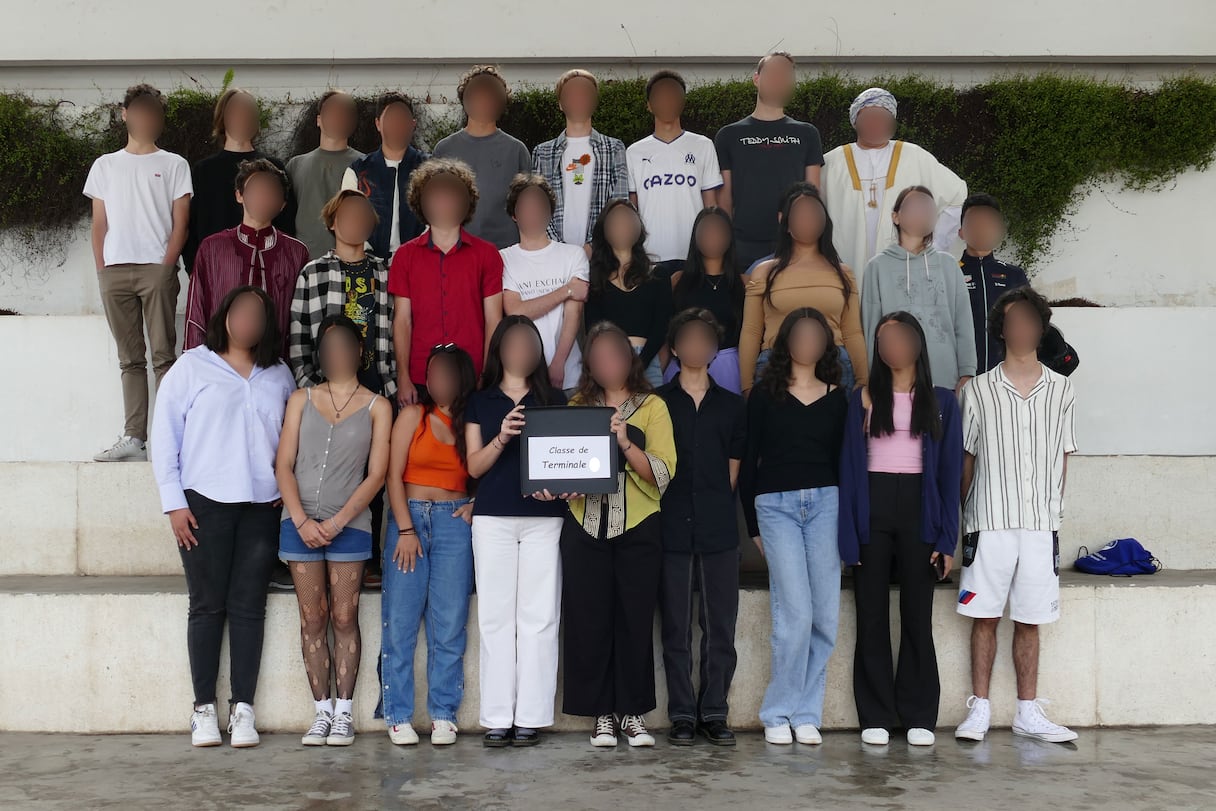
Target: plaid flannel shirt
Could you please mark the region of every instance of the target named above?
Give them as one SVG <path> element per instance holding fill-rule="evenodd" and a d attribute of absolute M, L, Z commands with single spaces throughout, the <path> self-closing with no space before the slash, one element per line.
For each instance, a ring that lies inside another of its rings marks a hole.
<path fill-rule="evenodd" d="M 590 143 L 593 159 L 591 186 L 591 200 L 585 242 L 590 242 L 592 230 L 600 213 L 610 198 L 628 198 L 628 178 L 625 147 L 619 139 L 606 136 L 593 129 L 590 136 Z M 537 145 L 533 151 L 533 166 L 535 172 L 545 177 L 554 192 L 557 204 L 548 228 L 549 237 L 556 241 L 563 241 L 564 197 L 563 161 L 567 140 L 564 130 L 557 138 Z"/>
<path fill-rule="evenodd" d="M 293 300 L 289 344 L 289 364 L 299 386 L 311 386 L 321 382 L 320 367 L 317 352 L 317 332 L 322 321 L 328 315 L 344 314 L 345 294 L 344 275 L 339 261 L 333 250 L 303 267 L 297 280 Z M 374 267 L 377 310 L 374 323 L 369 325 L 378 371 L 383 383 L 382 395 L 390 399 L 396 394 L 397 382 L 392 340 L 392 298 L 387 291 L 388 271 L 383 260 L 368 253 Z"/>

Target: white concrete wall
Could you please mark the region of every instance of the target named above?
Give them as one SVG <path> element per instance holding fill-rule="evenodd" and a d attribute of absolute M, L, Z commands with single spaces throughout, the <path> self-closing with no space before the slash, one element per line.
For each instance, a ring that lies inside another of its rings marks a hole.
<path fill-rule="evenodd" d="M 38 656 L 9 656 L 0 662 L 0 730 L 185 733 L 191 697 L 185 638 L 186 599 L 180 581 L 167 578 L 32 579 L 16 583 L 0 581 L 0 636 L 12 651 L 38 651 Z M 1210 689 L 1216 674 L 1216 635 L 1195 632 L 1216 609 L 1216 585 L 1172 585 L 1165 579 L 1139 578 L 1133 582 L 1094 578 L 1062 589 L 1062 621 L 1043 627 L 1039 695 L 1053 699 L 1052 719 L 1072 726 L 1216 723 Z M 290 594 L 271 594 L 257 703 L 259 728 L 301 732 L 312 718 L 312 705 L 300 657 L 296 598 Z M 739 729 L 757 729 L 758 710 L 770 672 L 768 591 L 742 591 L 737 639 L 738 665 L 731 693 L 730 722 Z M 942 684 L 940 727 L 946 731 L 963 719 L 969 687 L 968 622 L 954 612 L 955 591 L 941 588 L 936 594 L 934 632 Z M 851 593 L 844 592 L 836 650 L 829 664 L 823 726 L 828 729 L 856 728 L 851 669 L 855 630 Z M 358 727 L 382 736 L 383 725 L 371 718 L 379 691 L 375 668 L 381 628 L 379 594 L 362 595 L 363 656 L 355 703 Z M 479 690 L 476 603 L 473 599 L 465 661 L 465 695 L 457 720 L 462 729 L 476 733 Z M 992 688 L 994 724 L 1009 725 L 1015 697 L 1007 626 L 1002 630 Z M 416 727 L 429 729 L 425 698 L 425 647 L 421 638 L 415 664 Z M 656 630 L 656 678 L 658 709 L 648 717 L 655 727 L 666 727 L 666 690 Z M 588 720 L 558 714 L 556 729 L 585 731 Z M 221 702 L 229 696 L 226 658 L 218 690 Z M 55 701 L 29 701 L 30 696 L 55 696 Z"/>
<path fill-rule="evenodd" d="M 1164 0 L 1154 6 L 1150 25 L 1138 14 L 1116 14 L 1101 0 L 979 5 L 969 0 L 926 0 L 916 3 L 849 4 L 776 0 L 759 9 L 745 4 L 716 4 L 710 14 L 703 3 L 686 0 L 657 4 L 643 0 L 622 0 L 588 14 L 559 10 L 539 0 L 519 0 L 454 7 L 445 3 L 413 4 L 386 15 L 384 4 L 369 0 L 349 0 L 339 8 L 324 0 L 297 0 L 288 4 L 221 0 L 178 13 L 148 0 L 115 0 L 101 5 L 75 0 L 45 0 L 8 17 L 3 60 L 11 61 L 235 60 L 250 57 L 249 38 L 233 34 L 236 19 L 244 30 L 275 33 L 258 39 L 255 48 L 260 59 L 323 62 L 350 60 L 544 59 L 565 57 L 573 47 L 583 58 L 636 59 L 654 55 L 749 57 L 779 46 L 797 54 L 857 57 L 965 58 L 970 57 L 1129 60 L 1168 57 L 1179 60 L 1199 60 L 1212 56 L 1211 30 L 1216 29 L 1216 9 L 1202 0 Z M 338 27 L 359 35 L 334 36 Z"/>

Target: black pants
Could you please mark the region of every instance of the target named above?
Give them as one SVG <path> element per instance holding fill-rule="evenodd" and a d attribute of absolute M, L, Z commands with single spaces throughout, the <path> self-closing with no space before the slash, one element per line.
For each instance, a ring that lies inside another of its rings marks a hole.
<path fill-rule="evenodd" d="M 659 514 L 655 514 L 621 536 L 606 541 L 593 538 L 568 514 L 560 537 L 563 577 L 563 711 L 570 715 L 597 716 L 611 713 L 641 715 L 656 707 L 653 644 L 653 627 L 658 595 L 662 556 Z"/>
<path fill-rule="evenodd" d="M 277 557 L 280 507 L 264 504 L 215 502 L 189 489 L 184 494 L 199 527 L 192 531 L 199 544 L 188 551 L 179 547 L 188 587 L 189 603 L 187 642 L 196 704 L 214 703 L 224 625 L 227 620 L 230 648 L 231 702 L 253 703 L 261 663 L 266 603 L 270 573 Z"/>
<path fill-rule="evenodd" d="M 869 543 L 861 545 L 860 566 L 853 568 L 857 629 L 854 669 L 854 693 L 861 728 L 936 728 L 940 686 L 932 629 L 932 612 L 936 571 L 930 563 L 931 547 L 922 540 L 921 476 L 917 474 L 869 474 L 871 514 Z M 889 621 L 890 575 L 893 563 L 898 565 L 901 634 L 897 669 L 893 667 Z"/>
<path fill-rule="evenodd" d="M 711 553 L 664 553 L 660 597 L 662 628 L 663 656 L 668 690 L 668 715 L 671 720 L 703 721 L 726 720 L 728 713 L 728 695 L 737 660 L 734 643 L 739 597 L 739 553 L 737 549 Z M 702 634 L 700 649 L 699 690 L 693 693 L 692 621 L 695 608 L 694 587 L 699 591 L 699 623 Z"/>
<path fill-rule="evenodd" d="M 677 272 L 683 272 L 687 260 L 679 259 L 656 262 L 653 269 L 653 276 L 670 282 L 672 276 Z"/>
<path fill-rule="evenodd" d="M 751 241 L 740 238 L 736 234 L 736 267 L 740 273 L 746 273 L 752 264 L 761 259 L 772 254 L 774 249 L 774 244 L 772 240 L 758 241 Z M 774 221 L 774 234 L 776 231 L 776 225 Z"/>

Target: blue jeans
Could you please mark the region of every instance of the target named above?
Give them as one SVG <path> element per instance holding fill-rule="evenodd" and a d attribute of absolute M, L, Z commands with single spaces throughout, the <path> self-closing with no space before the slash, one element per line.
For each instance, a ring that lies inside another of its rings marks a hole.
<path fill-rule="evenodd" d="M 828 659 L 835 645 L 840 603 L 840 564 L 837 541 L 838 487 L 832 487 L 760 494 L 755 500 L 758 523 L 769 571 L 772 621 L 770 681 L 759 714 L 764 727 L 821 725 Z"/>
<path fill-rule="evenodd" d="M 840 385 L 846 392 L 850 392 L 856 381 L 854 369 L 849 355 L 843 346 L 838 346 L 837 349 L 842 371 Z M 767 364 L 771 353 L 768 348 L 760 352 L 757 358 L 753 379 L 753 383 L 758 383 Z"/>
<path fill-rule="evenodd" d="M 452 513 L 469 500 L 429 501 L 411 499 L 407 504 L 423 552 L 413 572 L 402 572 L 393 559 L 399 531 L 395 516 L 390 515 L 383 553 L 382 617 L 383 625 L 381 660 L 382 714 L 388 726 L 410 724 L 414 713 L 414 662 L 420 622 L 425 621 L 427 644 L 427 710 L 431 720 L 454 721 L 464 693 L 464 656 L 467 638 L 466 628 L 473 577 L 473 562 L 470 525 Z"/>

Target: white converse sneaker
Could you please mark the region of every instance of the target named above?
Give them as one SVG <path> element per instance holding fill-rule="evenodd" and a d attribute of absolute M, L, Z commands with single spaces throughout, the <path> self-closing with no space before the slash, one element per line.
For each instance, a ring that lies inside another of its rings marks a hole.
<path fill-rule="evenodd" d="M 319 709 L 316 713 L 312 724 L 301 740 L 303 746 L 324 746 L 334 721 L 334 716 L 330 713 Z"/>
<path fill-rule="evenodd" d="M 331 729 L 325 741 L 327 746 L 347 746 L 354 742 L 355 733 L 352 716 L 348 713 L 342 712 L 334 715 Z"/>
<path fill-rule="evenodd" d="M 788 725 L 780 725 L 782 726 L 765 727 L 764 736 L 767 743 L 779 745 L 789 745 L 793 743 L 794 738 Z"/>
<path fill-rule="evenodd" d="M 620 718 L 619 726 L 625 736 L 630 747 L 654 747 L 655 739 L 646 729 L 643 716 L 639 715 L 625 715 Z"/>
<path fill-rule="evenodd" d="M 861 739 L 864 744 L 884 746 L 889 743 L 889 731 L 883 728 L 867 728 L 862 730 Z"/>
<path fill-rule="evenodd" d="M 991 712 L 989 700 L 972 695 L 968 699 L 966 704 L 969 709 L 968 717 L 955 729 L 955 738 L 963 740 L 983 741 L 989 729 L 991 721 Z"/>
<path fill-rule="evenodd" d="M 1058 743 L 1070 742 L 1078 739 L 1078 734 L 1070 729 L 1052 722 L 1046 717 L 1043 706 L 1049 702 L 1045 699 L 1039 698 L 1029 702 L 1019 701 L 1012 728 L 1014 734 L 1047 742 Z"/>
<path fill-rule="evenodd" d="M 798 743 L 806 745 L 817 745 L 822 744 L 822 737 L 819 729 L 811 724 L 804 724 L 797 726 L 794 730 L 794 736 Z"/>
<path fill-rule="evenodd" d="M 125 435 L 120 437 L 116 443 L 109 448 L 96 454 L 92 459 L 97 462 L 147 461 L 147 455 L 146 446 L 144 441 Z"/>
<path fill-rule="evenodd" d="M 411 724 L 404 724 L 389 726 L 388 732 L 391 742 L 396 745 L 415 745 L 419 743 L 419 737 L 417 733 L 413 728 Z"/>
<path fill-rule="evenodd" d="M 232 709 L 228 728 L 231 746 L 235 748 L 248 748 L 257 746 L 260 742 L 260 738 L 255 726 L 255 718 L 253 709 L 248 703 L 238 702 Z"/>
<path fill-rule="evenodd" d="M 590 739 L 591 745 L 595 747 L 615 747 L 618 741 L 616 733 L 616 725 L 612 715 L 602 715 L 597 717 L 595 726 Z"/>
<path fill-rule="evenodd" d="M 457 739 L 458 727 L 450 721 L 442 720 L 432 722 L 432 730 L 430 738 L 432 745 L 450 745 L 455 743 Z"/>
<path fill-rule="evenodd" d="M 935 742 L 935 733 L 929 729 L 923 728 L 911 728 L 907 730 L 906 736 L 908 744 L 914 746 L 932 746 Z"/>
<path fill-rule="evenodd" d="M 195 708 L 191 718 L 191 724 L 192 746 L 199 747 L 208 747 L 220 745 L 222 740 L 219 728 L 215 703 L 210 703 Z"/>

